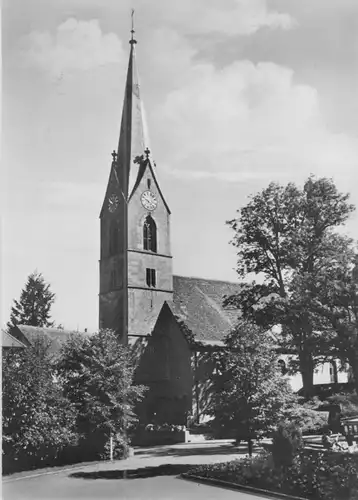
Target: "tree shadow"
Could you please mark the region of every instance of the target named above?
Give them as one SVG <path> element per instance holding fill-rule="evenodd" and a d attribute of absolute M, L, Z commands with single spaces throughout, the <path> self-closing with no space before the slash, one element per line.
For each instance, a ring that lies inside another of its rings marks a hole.
<path fill-rule="evenodd" d="M 150 478 L 158 476 L 170 476 L 183 474 L 196 466 L 192 464 L 165 464 L 163 465 L 125 470 L 109 470 L 86 472 L 81 471 L 70 474 L 69 477 L 72 478 L 92 480 L 101 479 L 113 480 L 128 479 L 141 479 Z"/>

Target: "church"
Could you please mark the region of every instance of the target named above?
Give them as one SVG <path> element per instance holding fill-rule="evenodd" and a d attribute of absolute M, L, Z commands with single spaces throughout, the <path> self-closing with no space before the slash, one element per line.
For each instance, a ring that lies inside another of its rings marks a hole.
<path fill-rule="evenodd" d="M 123 343 L 131 345 L 138 351 L 137 381 L 150 387 L 144 407 L 146 413 L 140 416 L 146 421 L 157 420 L 170 423 L 185 424 L 189 415 L 198 422 L 208 403 L 205 384 L 210 367 L 203 363 L 203 354 L 222 345 L 224 336 L 235 323 L 235 314 L 223 310 L 222 303 L 224 295 L 232 295 L 238 288 L 239 284 L 173 275 L 171 244 L 171 213 L 168 201 L 160 186 L 160 166 L 156 167 L 150 148 L 136 65 L 136 42 L 133 29 L 132 34 L 118 147 L 112 154 L 108 183 L 100 215 L 100 276 L 99 299 L 99 327 L 115 330 Z"/>
<path fill-rule="evenodd" d="M 201 422 L 207 418 L 207 411 L 212 399 L 210 376 L 214 368 L 210 353 L 223 348 L 225 335 L 236 325 L 238 311 L 223 309 L 223 297 L 235 294 L 239 289 L 239 283 L 173 275 L 173 256 L 171 252 L 171 218 L 170 203 L 160 185 L 160 167 L 155 164 L 148 140 L 147 126 L 140 91 L 135 52 L 136 42 L 132 29 L 121 124 L 117 151 L 113 151 L 109 169 L 109 176 L 100 215 L 99 308 L 99 328 L 115 330 L 121 342 L 132 347 L 137 363 L 135 381 L 148 387 L 144 403 L 137 409 L 141 423 L 166 423 L 182 425 Z M 26 348 L 36 333 L 46 334 L 51 340 L 55 351 L 71 332 L 62 330 L 18 325 L 9 332 L 2 331 L 3 348 Z M 314 384 L 345 384 L 348 380 L 347 372 L 340 371 L 329 363 L 324 363 L 315 371 Z M 298 391 L 302 385 L 301 375 L 297 374 L 289 379 L 293 390 Z M 281 354 L 280 364 L 287 365 L 290 355 Z"/>
<path fill-rule="evenodd" d="M 150 148 L 136 64 L 136 41 L 132 30 L 118 150 L 113 152 L 108 183 L 100 215 L 100 262 L 99 327 L 116 330 L 123 344 L 131 345 L 138 354 L 137 361 L 136 381 L 150 387 L 140 413 L 140 419 L 144 422 L 183 424 L 203 421 L 211 398 L 209 376 L 213 369 L 209 353 L 223 347 L 225 337 L 237 320 L 237 312 L 222 308 L 223 296 L 235 294 L 241 285 L 234 283 L 173 275 L 171 245 L 171 215 L 169 204 L 160 186 L 160 166 L 156 167 Z M 314 383 L 347 383 L 347 375 L 327 363 L 316 370 Z M 298 390 L 303 383 L 298 373 L 290 382 L 294 390 Z M 287 364 L 289 356 L 282 355 L 279 363 Z"/>

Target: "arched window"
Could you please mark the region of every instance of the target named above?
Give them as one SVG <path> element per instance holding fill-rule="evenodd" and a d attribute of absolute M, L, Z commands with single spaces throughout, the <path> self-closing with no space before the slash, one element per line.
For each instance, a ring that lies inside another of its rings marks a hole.
<path fill-rule="evenodd" d="M 118 221 L 113 220 L 112 219 L 110 223 L 109 234 L 109 252 L 110 256 L 118 254 L 119 250 L 119 225 Z"/>
<path fill-rule="evenodd" d="M 149 214 L 144 221 L 143 230 L 143 240 L 144 250 L 148 250 L 153 252 L 157 252 L 157 230 L 155 222 Z"/>

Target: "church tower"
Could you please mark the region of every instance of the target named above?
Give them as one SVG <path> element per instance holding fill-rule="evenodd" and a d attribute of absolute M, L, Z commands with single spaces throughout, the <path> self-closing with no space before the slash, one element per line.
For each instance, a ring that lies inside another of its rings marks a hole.
<path fill-rule="evenodd" d="M 106 192 L 100 216 L 101 233 L 100 260 L 99 328 L 109 328 L 117 331 L 123 343 L 127 343 L 129 338 L 147 335 L 152 331 L 164 301 L 171 301 L 173 293 L 172 262 L 170 243 L 170 211 L 158 182 L 156 167 L 151 155 L 136 65 L 134 31 L 132 27 L 132 33 L 118 149 L 111 154 L 113 158 Z"/>

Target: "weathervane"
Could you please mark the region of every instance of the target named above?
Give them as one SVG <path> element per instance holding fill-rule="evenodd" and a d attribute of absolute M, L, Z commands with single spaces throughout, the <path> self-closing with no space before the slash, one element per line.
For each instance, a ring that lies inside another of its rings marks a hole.
<path fill-rule="evenodd" d="M 137 43 L 137 42 L 134 38 L 134 32 L 135 34 L 134 25 L 134 9 L 131 9 L 131 40 L 128 42 L 132 45 Z"/>

